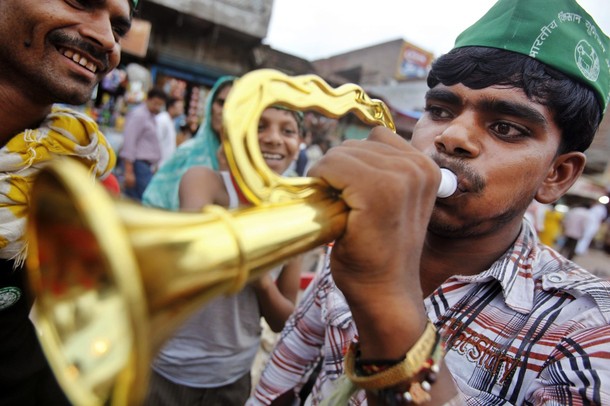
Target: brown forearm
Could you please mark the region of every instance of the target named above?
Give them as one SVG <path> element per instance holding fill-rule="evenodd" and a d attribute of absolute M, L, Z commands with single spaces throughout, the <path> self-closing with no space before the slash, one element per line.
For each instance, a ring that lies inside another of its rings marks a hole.
<path fill-rule="evenodd" d="M 261 314 L 265 319 L 270 328 L 275 332 L 281 331 L 286 321 L 294 310 L 294 303 L 284 296 L 282 294 L 275 283 L 271 278 L 264 278 L 264 279 L 255 284 L 255 289 L 259 306 L 261 310 Z"/>

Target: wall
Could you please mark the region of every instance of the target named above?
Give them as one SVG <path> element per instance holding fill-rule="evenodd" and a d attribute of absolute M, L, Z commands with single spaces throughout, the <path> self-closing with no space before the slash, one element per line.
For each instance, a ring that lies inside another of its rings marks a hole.
<path fill-rule="evenodd" d="M 147 55 L 138 62 L 149 66 L 155 64 L 171 66 L 180 70 L 212 79 L 225 74 L 240 75 L 251 69 L 252 55 L 252 50 L 260 44 L 262 38 L 253 36 L 213 22 L 191 15 L 186 15 L 173 8 L 166 7 L 149 0 L 141 5 L 138 17 L 151 23 L 152 27 Z"/>
<path fill-rule="evenodd" d="M 224 26 L 254 37 L 261 38 L 266 37 L 273 4 L 273 0 L 147 0 L 147 2 L 154 3 L 176 10 L 182 13 L 203 19 L 219 25 Z"/>
<path fill-rule="evenodd" d="M 313 62 L 317 71 L 324 76 L 331 76 L 335 74 L 343 75 L 347 80 L 363 85 L 386 85 L 402 81 L 426 77 L 433 54 L 401 39 L 394 40 L 334 56 L 329 58 L 317 60 Z"/>

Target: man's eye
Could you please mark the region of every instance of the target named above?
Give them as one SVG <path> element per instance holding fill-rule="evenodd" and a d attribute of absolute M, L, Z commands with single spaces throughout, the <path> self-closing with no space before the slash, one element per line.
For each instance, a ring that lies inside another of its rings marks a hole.
<path fill-rule="evenodd" d="M 117 26 L 113 27 L 113 30 L 116 36 L 120 39 L 124 38 L 128 31 L 128 29 L 123 27 L 115 27 Z"/>
<path fill-rule="evenodd" d="M 491 130 L 499 136 L 503 138 L 508 138 L 512 139 L 525 137 L 529 136 L 530 132 L 525 128 L 509 123 L 503 122 L 499 122 L 491 125 Z"/>
<path fill-rule="evenodd" d="M 88 7 L 89 0 L 66 0 L 67 3 L 71 6 L 77 9 L 82 10 Z"/>
<path fill-rule="evenodd" d="M 430 105 L 425 107 L 425 112 L 429 114 L 432 118 L 439 119 L 451 118 L 451 113 L 446 109 L 438 106 L 434 106 Z"/>

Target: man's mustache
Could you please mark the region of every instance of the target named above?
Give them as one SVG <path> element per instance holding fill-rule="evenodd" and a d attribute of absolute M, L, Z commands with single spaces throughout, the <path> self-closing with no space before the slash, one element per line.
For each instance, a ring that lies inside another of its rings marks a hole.
<path fill-rule="evenodd" d="M 102 64 L 102 71 L 108 71 L 110 63 L 109 62 L 109 58 L 107 52 L 101 51 L 89 42 L 73 36 L 69 35 L 62 31 L 54 31 L 49 34 L 49 40 L 55 45 L 73 49 L 80 50 L 94 58 Z"/>
<path fill-rule="evenodd" d="M 450 159 L 435 152 L 431 157 L 440 167 L 449 169 L 455 173 L 459 179 L 464 179 L 468 184 L 468 192 L 475 193 L 481 192 L 486 187 L 486 183 L 483 177 L 482 177 L 471 168 L 465 160 L 461 159 Z"/>

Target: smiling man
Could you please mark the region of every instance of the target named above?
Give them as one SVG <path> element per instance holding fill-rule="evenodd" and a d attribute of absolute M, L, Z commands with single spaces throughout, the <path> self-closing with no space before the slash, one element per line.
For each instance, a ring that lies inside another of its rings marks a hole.
<path fill-rule="evenodd" d="M 39 346 L 33 326 L 28 317 L 32 298 L 26 296 L 23 263 L 28 250 L 23 234 L 28 208 L 28 194 L 32 179 L 45 163 L 60 156 L 71 156 L 79 160 L 101 179 L 109 174 L 115 162 L 114 153 L 91 118 L 69 109 L 53 107 L 54 103 L 81 104 L 90 99 L 92 91 L 103 77 L 118 65 L 120 57 L 120 41 L 130 28 L 135 0 L 2 0 L 0 4 L 0 93 L 3 101 L 0 110 L 0 383 L 0 405 L 60 405 L 68 403 L 55 381 Z"/>
<path fill-rule="evenodd" d="M 573 405 L 610 403 L 610 285 L 539 242 L 534 228 L 523 216 L 532 199 L 549 204 L 560 198 L 583 172 L 586 151 L 607 108 L 610 90 L 610 41 L 593 20 L 574 0 L 499 0 L 485 16 L 457 38 L 454 49 L 434 62 L 429 77 L 424 113 L 415 128 L 410 144 L 385 128 L 375 128 L 365 141 L 349 141 L 330 150 L 308 174 L 322 178 L 338 191 L 350 209 L 344 234 L 334 244 L 327 267 L 313 282 L 285 327 L 250 404 L 289 404 L 321 357 L 321 368 L 306 404 L 354 405 L 371 404 L 482 405 Z M 452 170 L 458 177 L 458 192 L 445 199 L 436 198 L 440 178 L 439 166 Z"/>

